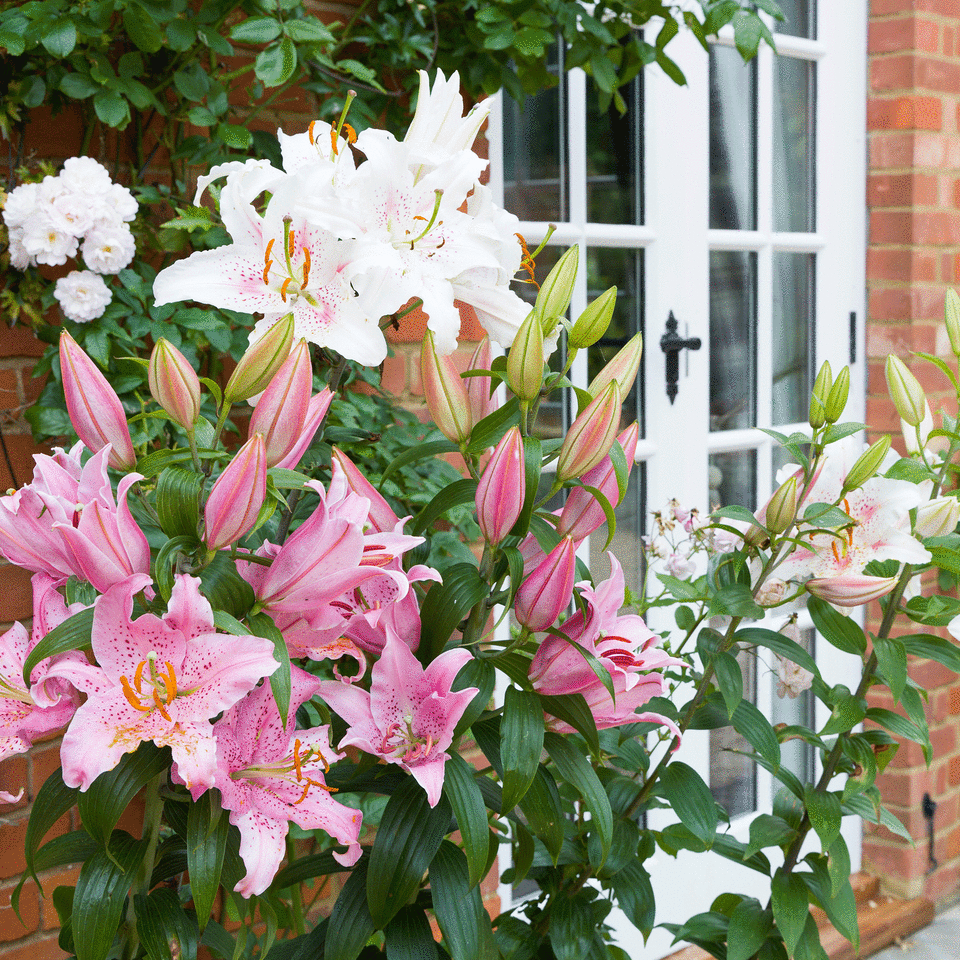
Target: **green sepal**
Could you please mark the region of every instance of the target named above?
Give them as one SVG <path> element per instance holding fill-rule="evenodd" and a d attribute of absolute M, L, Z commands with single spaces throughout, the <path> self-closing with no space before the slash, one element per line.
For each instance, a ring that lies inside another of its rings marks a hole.
<path fill-rule="evenodd" d="M 91 648 L 94 609 L 88 608 L 79 611 L 48 632 L 27 655 L 22 673 L 25 686 L 28 690 L 31 684 L 30 676 L 34 667 L 45 659 L 66 652 L 76 650 L 86 650 Z"/>
<path fill-rule="evenodd" d="M 77 960 L 106 960 L 115 940 L 124 909 L 127 893 L 147 852 L 148 840 L 135 840 L 124 831 L 115 831 L 108 846 L 97 851 L 83 864 L 77 881 L 72 912 L 72 932 Z"/>
<path fill-rule="evenodd" d="M 370 857 L 367 879 L 367 902 L 373 922 L 377 929 L 382 929 L 402 906 L 406 904 L 417 890 L 449 826 L 451 815 L 450 805 L 442 796 L 434 808 L 430 806 L 424 789 L 410 776 L 389 799 L 382 815 Z"/>
<path fill-rule="evenodd" d="M 86 791 L 79 793 L 77 800 L 81 820 L 87 832 L 105 848 L 113 835 L 115 828 L 121 817 L 138 792 L 170 767 L 170 749 L 157 747 L 152 741 L 144 741 L 132 752 L 124 754 L 116 766 L 98 776 Z"/>
<path fill-rule="evenodd" d="M 186 846 L 191 890 L 201 933 L 210 917 L 212 907 L 220 882 L 226 850 L 229 830 L 229 820 L 220 807 L 219 795 L 208 789 L 199 799 L 190 804 L 187 819 Z"/>

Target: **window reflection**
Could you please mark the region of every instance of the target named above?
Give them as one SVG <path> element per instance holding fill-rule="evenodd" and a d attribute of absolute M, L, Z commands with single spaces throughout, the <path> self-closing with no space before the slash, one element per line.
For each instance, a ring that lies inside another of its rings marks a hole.
<path fill-rule="evenodd" d="M 774 150 L 773 185 L 774 229 L 786 232 L 810 232 L 816 229 L 814 207 L 814 145 L 815 63 L 786 57 L 776 57 L 774 65 Z"/>
<path fill-rule="evenodd" d="M 596 223 L 641 224 L 643 215 L 642 204 L 642 75 L 620 90 L 628 110 L 622 115 L 612 101 L 604 112 L 600 110 L 598 93 L 593 84 L 588 84 L 586 153 L 587 173 L 587 221 Z"/>

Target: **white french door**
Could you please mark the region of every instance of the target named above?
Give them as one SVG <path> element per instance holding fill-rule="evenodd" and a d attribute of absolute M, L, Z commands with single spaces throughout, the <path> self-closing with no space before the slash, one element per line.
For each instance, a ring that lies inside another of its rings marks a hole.
<path fill-rule="evenodd" d="M 721 35 L 708 54 L 689 36 L 679 35 L 669 49 L 689 81 L 681 88 L 652 67 L 625 92 L 627 115 L 601 111 L 582 71 L 562 72 L 562 51 L 556 54 L 560 86 L 528 100 L 523 110 L 502 100 L 490 120 L 491 186 L 518 217 L 531 250 L 552 223 L 558 226 L 540 260 L 545 269 L 573 243 L 580 246 L 580 282 L 570 311 L 573 317 L 612 283 L 619 288 L 617 315 L 607 338 L 578 360 L 573 375 L 585 384 L 606 358 L 638 329 L 644 333 L 645 353 L 640 384 L 625 404 L 624 421 L 639 418 L 642 434 L 628 496 L 620 509 L 614 549 L 634 590 L 640 581 L 639 537 L 648 530 L 649 514 L 671 498 L 704 511 L 735 502 L 755 509 L 770 494 L 782 457 L 761 426 L 789 433 L 806 421 L 812 380 L 820 363 L 851 364 L 852 386 L 847 419 L 861 419 L 864 405 L 865 105 L 866 0 L 792 0 L 781 4 L 790 19 L 777 29 L 778 56 L 764 46 L 755 60 L 745 66 L 729 38 Z M 678 757 L 698 770 L 731 816 L 731 831 L 744 839 L 753 814 L 769 811 L 775 782 L 734 752 L 742 746 L 728 730 L 687 733 Z M 660 851 L 648 865 L 654 878 L 658 921 L 680 922 L 709 905 L 724 889 L 765 897 L 761 876 L 718 857 L 668 857 Z M 754 703 L 773 721 L 812 722 L 814 700 L 779 701 L 768 663 L 744 670 Z M 669 935 L 656 930 L 646 945 L 625 918 L 612 916 L 623 946 L 634 960 L 659 957 L 671 951 Z M 856 681 L 858 666 L 831 648 L 818 648 L 811 628 L 800 622 L 828 683 Z M 659 344 L 671 312 L 680 338 L 700 338 L 700 349 L 680 351 L 674 397 L 668 394 L 666 355 Z M 803 779 L 815 776 L 812 754 L 784 748 L 784 758 Z M 847 819 L 844 833 L 855 869 L 859 863 L 859 823 Z M 570 412 L 553 410 L 553 428 L 560 431 Z M 668 821 L 651 813 L 651 828 Z M 591 546 L 595 561 L 603 542 Z"/>

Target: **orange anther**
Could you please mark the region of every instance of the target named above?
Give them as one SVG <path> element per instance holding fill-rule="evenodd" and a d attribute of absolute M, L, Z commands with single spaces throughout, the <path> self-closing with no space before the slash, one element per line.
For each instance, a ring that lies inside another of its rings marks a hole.
<path fill-rule="evenodd" d="M 331 144 L 332 152 L 336 157 L 338 154 L 338 143 L 337 145 L 338 136 L 337 132 L 335 128 L 331 127 L 330 133 L 331 137 Z"/>
<path fill-rule="evenodd" d="M 273 260 L 266 260 L 262 278 L 264 285 L 269 285 L 269 273 L 271 268 L 273 264 Z"/>
<path fill-rule="evenodd" d="M 133 684 L 138 693 L 143 691 L 141 686 L 144 669 L 146 665 L 146 661 L 141 661 L 138 665 L 135 672 Z"/>
<path fill-rule="evenodd" d="M 269 260 L 271 254 L 272 248 L 275 242 L 275 238 L 271 238 L 268 242 L 265 251 L 265 262 Z"/>
<path fill-rule="evenodd" d="M 301 743 L 299 739 L 296 739 L 294 744 L 293 759 L 297 780 L 303 779 L 301 769 L 301 762 L 299 754 Z"/>
<path fill-rule="evenodd" d="M 132 689 L 130 684 L 125 676 L 121 676 L 121 686 L 125 697 L 132 706 L 139 711 L 144 712 L 150 712 L 151 708 L 148 706 L 143 706 Z"/>
<path fill-rule="evenodd" d="M 166 701 L 168 704 L 176 698 L 177 692 L 177 686 L 174 668 L 169 662 L 165 662 L 167 669 L 167 674 L 163 677 L 166 691 Z"/>
<path fill-rule="evenodd" d="M 295 231 L 291 228 L 289 231 L 287 240 L 288 246 L 287 255 L 292 258 L 294 253 L 295 245 Z"/>
<path fill-rule="evenodd" d="M 314 130 L 316 122 L 314 119 L 309 125 L 308 130 L 308 135 L 309 141 L 313 146 L 315 143 L 315 139 Z"/>
<path fill-rule="evenodd" d="M 286 293 L 288 286 L 292 283 L 293 279 L 292 277 L 287 277 L 283 282 L 280 292 L 283 301 L 286 302 Z"/>
<path fill-rule="evenodd" d="M 303 266 L 303 279 L 301 285 L 301 289 L 306 289 L 309 281 L 309 276 L 311 265 L 311 258 L 309 249 L 304 245 L 303 252 L 304 259 Z"/>
<path fill-rule="evenodd" d="M 836 540 L 832 540 L 831 543 L 832 550 L 836 561 L 839 563 L 841 558 L 837 545 Z"/>
<path fill-rule="evenodd" d="M 166 709 L 166 704 L 161 699 L 158 691 L 155 688 L 153 695 L 153 699 L 157 708 L 165 720 L 172 723 L 172 719 Z"/>
<path fill-rule="evenodd" d="M 356 142 L 357 136 L 355 129 L 348 123 L 344 123 L 342 126 L 343 131 L 345 132 L 348 143 L 352 144 Z"/>

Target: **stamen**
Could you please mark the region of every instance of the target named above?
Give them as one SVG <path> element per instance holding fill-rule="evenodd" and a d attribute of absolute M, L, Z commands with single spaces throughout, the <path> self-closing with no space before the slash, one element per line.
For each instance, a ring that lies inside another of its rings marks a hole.
<path fill-rule="evenodd" d="M 837 545 L 836 540 L 831 540 L 831 547 L 836 561 L 839 563 L 841 559 L 839 551 Z"/>
<path fill-rule="evenodd" d="M 291 257 L 293 256 L 295 245 L 295 231 L 292 229 L 290 229 L 287 238 L 287 247 L 288 245 L 287 255 Z"/>
<path fill-rule="evenodd" d="M 264 285 L 269 285 L 269 274 L 273 264 L 272 260 L 265 261 L 265 265 L 262 277 Z"/>
<path fill-rule="evenodd" d="M 293 277 L 287 277 L 283 282 L 282 286 L 280 291 L 283 302 L 286 302 L 286 292 L 288 287 L 293 281 Z"/>
<path fill-rule="evenodd" d="M 161 699 L 158 691 L 154 688 L 153 699 L 155 704 L 163 718 L 169 722 L 173 721 L 166 709 L 166 704 Z"/>
<path fill-rule="evenodd" d="M 294 768 L 296 773 L 296 777 L 298 781 L 303 779 L 301 769 L 301 761 L 299 755 L 301 744 L 300 739 L 295 740 L 293 755 Z"/>
<path fill-rule="evenodd" d="M 125 697 L 133 708 L 141 712 L 147 713 L 151 711 L 151 707 L 142 705 L 131 687 L 129 682 L 125 676 L 121 676 L 121 686 Z"/>
<path fill-rule="evenodd" d="M 134 686 L 138 693 L 142 692 L 142 680 L 144 668 L 146 664 L 146 661 L 141 661 L 136 668 L 134 678 Z"/>
<path fill-rule="evenodd" d="M 311 258 L 309 249 L 304 245 L 303 250 L 304 261 L 303 266 L 303 280 L 301 284 L 301 289 L 305 289 L 308 285 L 311 266 Z"/>
<path fill-rule="evenodd" d="M 308 138 L 311 145 L 315 145 L 315 139 L 314 130 L 316 123 L 316 119 L 309 124 L 308 131 Z"/>
<path fill-rule="evenodd" d="M 357 139 L 357 135 L 355 129 L 348 123 L 342 123 L 342 130 L 346 133 L 346 138 L 349 144 L 355 143 Z"/>
<path fill-rule="evenodd" d="M 177 692 L 177 686 L 174 668 L 171 663 L 164 661 L 167 668 L 167 674 L 163 677 L 166 693 L 166 701 L 168 704 L 176 698 Z"/>
<path fill-rule="evenodd" d="M 411 250 L 414 244 L 420 240 L 430 231 L 434 224 L 438 215 L 443 194 L 442 190 L 438 189 L 434 191 L 435 193 L 435 201 L 433 210 L 429 221 L 421 234 L 411 241 Z"/>
<path fill-rule="evenodd" d="M 337 130 L 331 127 L 330 133 L 331 141 L 331 146 L 332 152 L 334 156 L 338 156 L 338 135 Z"/>

